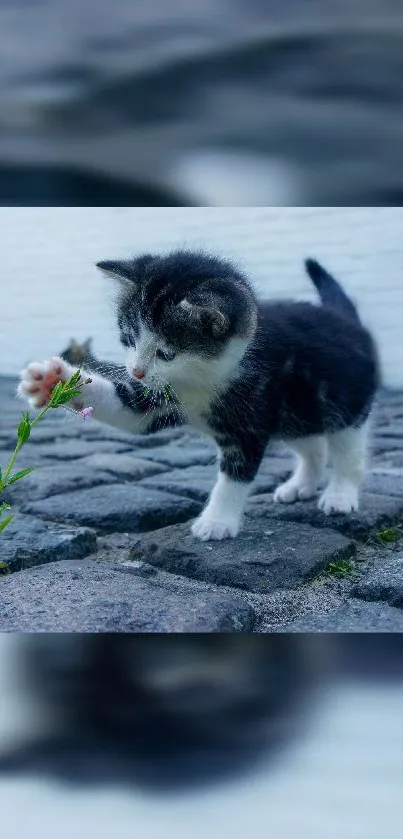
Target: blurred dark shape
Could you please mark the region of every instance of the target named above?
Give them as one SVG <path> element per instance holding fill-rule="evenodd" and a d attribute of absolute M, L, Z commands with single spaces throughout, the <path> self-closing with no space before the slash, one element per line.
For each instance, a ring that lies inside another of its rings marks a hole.
<path fill-rule="evenodd" d="M 21 661 L 23 685 L 33 709 L 39 708 L 47 728 L 39 735 L 34 731 L 32 740 L 0 756 L 0 773 L 44 773 L 72 783 L 120 783 L 146 787 L 161 791 L 211 783 L 244 773 L 263 759 L 272 757 L 300 731 L 308 707 L 313 710 L 315 689 L 323 683 L 326 670 L 320 639 L 281 635 L 265 636 L 143 636 L 123 635 L 66 635 L 30 636 L 21 639 Z M 331 645 L 326 642 L 326 658 L 332 659 Z"/>
<path fill-rule="evenodd" d="M 108 362 L 100 360 L 92 351 L 93 338 L 89 338 L 80 344 L 73 337 L 69 344 L 60 354 L 63 359 L 72 365 L 85 368 L 87 366 L 92 370 L 102 372 L 104 368 L 108 369 Z M 121 370 L 126 370 L 123 366 Z"/>
<path fill-rule="evenodd" d="M 400 0 L 294 0 L 218 0 L 194 4 L 179 0 L 166 0 L 147 5 L 118 0 L 111 7 L 107 0 L 97 0 L 97 14 L 93 15 L 93 3 L 41 0 L 33 5 L 17 0 L 11 5 L 0 0 L 0 76 L 3 87 L 0 116 L 0 159 L 5 177 L 0 176 L 0 202 L 6 204 L 153 204 L 313 206 L 402 205 L 403 198 L 403 8 Z"/>
<path fill-rule="evenodd" d="M 22 164 L 16 165 L 0 164 L 0 204 L 4 206 L 61 206 L 95 206 L 99 205 L 134 206 L 183 206 L 185 202 L 162 188 L 138 184 L 129 184 L 119 179 L 99 173 L 95 174 L 66 167 L 62 167 Z"/>
<path fill-rule="evenodd" d="M 354 679 L 382 682 L 389 681 L 403 681 L 403 635 L 398 633 L 394 634 L 384 633 L 377 634 L 373 633 L 357 634 L 340 635 L 337 640 L 338 650 L 338 659 L 342 674 Z"/>
<path fill-rule="evenodd" d="M 84 368 L 87 367 L 89 370 L 107 374 L 110 369 L 110 364 L 108 361 L 99 359 L 92 351 L 92 338 L 87 339 L 81 344 L 72 338 L 69 344 L 60 354 L 63 359 L 72 365 Z M 120 370 L 123 375 L 127 375 L 126 366 L 114 364 L 114 371 Z"/>
<path fill-rule="evenodd" d="M 68 346 L 59 354 L 63 359 L 72 365 L 83 366 L 87 363 L 93 364 L 98 362 L 92 351 L 92 345 L 93 339 L 89 338 L 80 344 L 73 337 Z"/>

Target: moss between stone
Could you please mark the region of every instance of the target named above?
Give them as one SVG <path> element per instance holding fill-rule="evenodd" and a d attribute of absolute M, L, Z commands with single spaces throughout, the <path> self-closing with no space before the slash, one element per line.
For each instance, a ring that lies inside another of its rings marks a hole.
<path fill-rule="evenodd" d="M 385 528 L 379 531 L 375 535 L 376 539 L 383 544 L 394 543 L 398 541 L 403 537 L 403 528 L 400 526 L 391 527 Z"/>
<path fill-rule="evenodd" d="M 352 560 L 348 559 L 339 559 L 341 560 L 332 561 L 327 564 L 318 575 L 316 579 L 320 579 L 326 577 L 333 577 L 342 578 L 346 576 L 354 571 L 355 566 Z"/>

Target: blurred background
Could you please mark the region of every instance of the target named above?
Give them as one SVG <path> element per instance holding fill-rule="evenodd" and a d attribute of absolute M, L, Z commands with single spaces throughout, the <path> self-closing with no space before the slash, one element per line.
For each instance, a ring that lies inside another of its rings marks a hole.
<path fill-rule="evenodd" d="M 0 204 L 163 206 L 169 205 L 266 206 L 399 206 L 403 201 L 403 9 L 400 0 L 209 0 L 158 0 L 147 4 L 125 0 L 73 0 L 0 0 Z"/>
<path fill-rule="evenodd" d="M 401 800 L 403 773 L 403 645 L 401 635 L 358 636 L 184 636 L 0 636 L 0 802 L 4 834 L 11 839 L 86 836 L 149 839 L 218 836 L 222 839 L 243 839 L 247 835 L 265 835 L 283 839 L 401 839 Z"/>
<path fill-rule="evenodd" d="M 358 305 L 363 319 L 372 329 L 380 347 L 385 383 L 389 388 L 403 388 L 403 251 L 402 247 L 403 209 L 368 207 L 343 208 L 321 207 L 248 208 L 68 207 L 0 207 L 1 274 L 2 301 L 0 311 L 0 374 L 17 374 L 27 362 L 62 353 L 73 337 L 81 343 L 92 336 L 94 354 L 107 360 L 122 362 L 114 305 L 115 285 L 96 270 L 94 263 L 103 259 L 126 257 L 146 251 L 160 252 L 179 247 L 201 247 L 234 260 L 250 277 L 260 296 L 318 300 L 313 287 L 303 268 L 303 260 L 308 256 L 316 257 L 338 278 Z"/>

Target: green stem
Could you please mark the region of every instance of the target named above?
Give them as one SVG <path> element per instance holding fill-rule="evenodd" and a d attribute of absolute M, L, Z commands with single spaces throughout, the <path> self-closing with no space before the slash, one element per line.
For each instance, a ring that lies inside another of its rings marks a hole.
<path fill-rule="evenodd" d="M 7 486 L 8 479 L 19 452 L 24 444 L 25 442 L 17 441 L 15 448 L 5 472 L 0 485 L 0 492 Z M 32 430 L 33 426 L 40 420 L 47 411 L 51 405 L 48 404 L 41 410 L 34 420 L 30 421 L 30 429 Z"/>
<path fill-rule="evenodd" d="M 54 407 L 49 402 L 37 415 L 32 421 L 30 419 L 30 423 L 31 429 L 32 429 L 36 423 L 40 420 L 49 409 L 49 408 Z"/>

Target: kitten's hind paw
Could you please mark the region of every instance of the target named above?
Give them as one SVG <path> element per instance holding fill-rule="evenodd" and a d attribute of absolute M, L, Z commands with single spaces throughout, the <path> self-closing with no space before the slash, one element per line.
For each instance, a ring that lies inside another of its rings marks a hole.
<path fill-rule="evenodd" d="M 299 481 L 295 481 L 292 476 L 289 480 L 278 486 L 274 493 L 273 497 L 274 503 L 279 503 L 288 504 L 293 503 L 299 500 L 308 500 L 315 496 L 317 491 L 317 486 L 309 483 L 300 483 Z"/>
<path fill-rule="evenodd" d="M 355 486 L 349 485 L 343 488 L 334 488 L 330 486 L 323 492 L 319 500 L 318 506 L 326 515 L 343 514 L 350 514 L 358 511 L 359 502 L 358 495 L 358 490 Z"/>
<path fill-rule="evenodd" d="M 53 357 L 43 362 L 32 362 L 20 373 L 20 381 L 17 390 L 18 396 L 28 401 L 31 408 L 36 409 L 44 407 L 49 401 L 54 388 L 58 382 L 66 382 L 76 370 L 59 357 L 58 357 Z"/>

